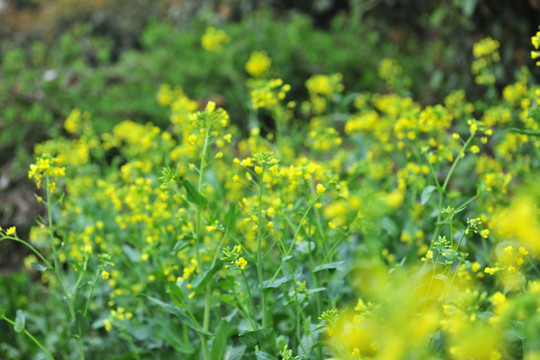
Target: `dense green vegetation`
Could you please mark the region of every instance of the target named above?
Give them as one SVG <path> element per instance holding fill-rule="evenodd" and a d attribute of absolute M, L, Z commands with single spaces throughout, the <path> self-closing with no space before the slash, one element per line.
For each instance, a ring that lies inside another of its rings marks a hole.
<path fill-rule="evenodd" d="M 312 8 L 312 17 L 284 10 L 251 12 L 233 3 L 231 15 L 201 11 L 188 22 L 164 18 L 157 6 L 144 15 L 144 0 L 132 13 L 140 17 L 132 32 L 121 26 L 108 27 L 83 14 L 107 14 L 111 9 L 103 4 L 87 13 L 66 1 L 66 12 L 58 15 L 56 36 L 1 43 L 0 144 L 4 188 L 15 193 L 36 192 L 30 203 L 43 216 L 15 224 L 13 205 L 2 205 L 0 258 L 12 260 L 0 278 L 0 359 L 503 359 L 540 357 L 539 275 L 538 264 L 540 230 L 538 181 L 540 113 L 537 106 L 540 89 L 535 80 L 540 34 L 526 22 L 504 28 L 521 9 L 504 13 L 501 22 L 483 23 L 494 8 L 472 0 L 410 7 L 383 2 L 351 2 L 348 11 L 327 19 Z M 394 7 L 409 15 L 420 9 L 426 15 L 405 18 L 384 11 Z M 123 32 L 131 34 L 131 40 L 119 41 Z M 30 190 L 22 184 L 30 179 L 34 185 Z M 235 22 L 235 8 L 243 15 Z M 74 25 L 65 19 L 85 20 Z"/>

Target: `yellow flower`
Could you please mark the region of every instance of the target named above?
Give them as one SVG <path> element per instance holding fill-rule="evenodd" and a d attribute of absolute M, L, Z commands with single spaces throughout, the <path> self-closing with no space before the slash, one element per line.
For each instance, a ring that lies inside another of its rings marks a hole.
<path fill-rule="evenodd" d="M 106 280 L 109 279 L 110 273 L 106 271 L 105 270 L 102 274 L 102 278 Z"/>
<path fill-rule="evenodd" d="M 108 331 L 111 331 L 112 329 L 112 325 L 110 320 L 109 319 L 105 319 L 104 322 L 105 329 Z"/>
<path fill-rule="evenodd" d="M 271 64 L 271 60 L 268 56 L 266 52 L 262 51 L 261 52 L 253 51 L 248 61 L 245 66 L 246 71 L 253 77 L 260 77 L 270 68 Z"/>
<path fill-rule="evenodd" d="M 10 236 L 15 235 L 16 231 L 16 227 L 14 226 L 11 227 L 6 230 L 6 235 Z"/>
<path fill-rule="evenodd" d="M 218 53 L 223 51 L 223 44 L 230 42 L 230 38 L 225 31 L 221 30 L 217 30 L 213 27 L 209 27 L 206 31 L 201 40 L 202 47 L 206 50 L 214 52 L 218 52 Z"/>
<path fill-rule="evenodd" d="M 240 257 L 235 263 L 235 265 L 239 267 L 242 271 L 244 269 L 247 264 L 247 261 L 242 257 Z"/>
<path fill-rule="evenodd" d="M 323 194 L 326 190 L 325 186 L 323 184 L 319 183 L 318 183 L 316 187 L 317 196 L 318 195 L 319 195 Z"/>

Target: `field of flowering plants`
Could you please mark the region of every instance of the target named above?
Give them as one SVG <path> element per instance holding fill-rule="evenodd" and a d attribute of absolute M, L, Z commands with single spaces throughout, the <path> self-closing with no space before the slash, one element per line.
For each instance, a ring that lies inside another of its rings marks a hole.
<path fill-rule="evenodd" d="M 499 41 L 489 37 L 478 40 L 470 50 L 474 57 L 469 74 L 484 96 L 471 102 L 463 89 L 451 90 L 439 104 L 427 105 L 415 100 L 408 91 L 411 81 L 397 58 L 383 58 L 377 65 L 377 76 L 385 83 L 385 91 L 348 91 L 342 73 L 320 73 L 304 78 L 302 87 L 293 87 L 264 47 L 250 51 L 239 69 L 227 54 L 238 39 L 221 28 L 208 26 L 196 44 L 222 66 L 214 70 L 229 76 L 233 97 L 226 100 L 211 92 L 204 100 L 190 98 L 190 83 L 163 83 L 146 102 L 154 102 L 169 117 L 146 122 L 123 120 L 106 128 L 95 125 L 92 112 L 74 107 L 55 136 L 37 144 L 26 176 L 34 183 L 35 202 L 42 214 L 26 236 L 9 223 L 0 228 L 0 246 L 13 242 L 26 249 L 23 270 L 1 278 L 0 315 L 0 359 L 257 359 L 458 359 L 540 359 L 540 172 L 540 86 L 533 81 L 539 67 L 522 68 L 513 84 L 497 89 L 495 69 L 501 58 Z M 540 58 L 540 32 L 532 34 L 531 59 Z M 228 105 L 246 115 L 244 120 L 229 116 Z"/>

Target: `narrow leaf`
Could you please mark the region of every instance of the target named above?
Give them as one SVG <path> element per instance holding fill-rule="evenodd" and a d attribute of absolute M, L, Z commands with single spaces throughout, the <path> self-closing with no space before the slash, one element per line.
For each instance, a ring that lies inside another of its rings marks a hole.
<path fill-rule="evenodd" d="M 181 288 L 177 284 L 173 282 L 169 282 L 168 287 L 169 295 L 170 293 L 171 298 L 176 306 L 180 308 L 184 308 L 185 306 L 185 299 L 184 294 Z"/>
<path fill-rule="evenodd" d="M 77 312 L 74 320 L 70 327 L 71 335 L 72 337 L 77 338 L 82 338 L 85 334 L 88 328 L 88 324 L 87 320 L 84 316 L 80 310 L 77 311 Z"/>
<path fill-rule="evenodd" d="M 275 340 L 275 331 L 271 328 L 263 328 L 261 329 L 240 334 L 239 339 L 241 343 L 249 347 L 259 344 L 268 342 L 269 344 Z"/>
<path fill-rule="evenodd" d="M 212 280 L 216 272 L 220 270 L 223 265 L 223 261 L 218 261 L 214 266 L 201 277 L 201 276 L 196 279 L 192 284 L 196 293 L 200 293 L 205 291 L 206 290 L 206 286 L 209 281 Z"/>
<path fill-rule="evenodd" d="M 148 296 L 147 298 L 152 302 L 172 314 L 176 316 L 187 326 L 191 328 L 197 332 L 204 335 L 210 336 L 214 335 L 200 328 L 187 314 L 185 310 L 170 304 L 163 302 L 159 299 Z"/>
<path fill-rule="evenodd" d="M 434 191 L 436 190 L 436 187 L 431 185 L 429 186 L 428 186 L 422 191 L 421 196 L 421 201 L 420 201 L 422 205 L 426 204 L 429 199 Z"/>
<path fill-rule="evenodd" d="M 263 283 L 263 289 L 273 288 L 277 288 L 283 284 L 291 280 L 290 278 L 282 277 L 281 277 L 274 280 L 273 283 L 271 283 L 272 279 L 265 280 Z"/>
<path fill-rule="evenodd" d="M 235 231 L 236 224 L 237 210 L 235 203 L 231 203 L 227 212 L 224 219 L 225 221 L 225 225 L 228 232 L 231 233 Z"/>
<path fill-rule="evenodd" d="M 257 351 L 255 352 L 256 358 L 258 360 L 277 360 L 277 358 L 268 353 L 261 351 Z"/>
<path fill-rule="evenodd" d="M 241 346 L 231 347 L 228 348 L 225 354 L 224 359 L 225 360 L 240 360 L 244 359 L 244 355 L 246 348 L 246 346 L 242 345 Z"/>
<path fill-rule="evenodd" d="M 186 179 L 182 179 L 181 182 L 185 189 L 186 189 L 187 197 L 188 201 L 189 201 L 198 205 L 199 207 L 204 208 L 207 206 L 208 202 L 206 198 L 199 192 L 193 184 Z"/>
<path fill-rule="evenodd" d="M 211 360 L 222 360 L 224 357 L 228 335 L 229 323 L 225 319 L 221 319 L 215 331 L 215 337 L 212 344 L 211 356 Z"/>
<path fill-rule="evenodd" d="M 47 267 L 42 265 L 38 263 L 31 262 L 31 265 L 35 270 L 40 272 L 48 270 L 48 268 Z"/>
<path fill-rule="evenodd" d="M 325 264 L 318 266 L 314 269 L 314 272 L 318 272 L 323 270 L 332 269 L 336 269 L 345 264 L 345 261 L 336 261 L 338 262 L 334 262 Z"/>
<path fill-rule="evenodd" d="M 508 131 L 525 135 L 534 136 L 540 137 L 540 131 L 536 130 L 525 129 L 513 128 L 509 128 Z"/>
<path fill-rule="evenodd" d="M 15 332 L 19 333 L 20 332 L 25 328 L 25 318 L 24 314 L 22 310 L 18 309 L 16 312 L 16 316 L 15 321 L 16 326 L 14 326 L 14 328 Z"/>

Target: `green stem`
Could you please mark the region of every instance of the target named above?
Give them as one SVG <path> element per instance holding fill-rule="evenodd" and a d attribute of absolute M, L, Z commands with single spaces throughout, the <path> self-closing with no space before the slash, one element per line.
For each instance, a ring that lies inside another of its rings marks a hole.
<path fill-rule="evenodd" d="M 93 293 L 97 284 L 97 282 L 101 274 L 102 269 L 99 268 L 96 272 L 96 275 L 94 280 L 91 286 L 90 293 L 88 297 L 83 311 L 83 315 L 86 316 L 87 314 L 90 302 L 93 296 Z"/>
<path fill-rule="evenodd" d="M 443 191 L 446 191 L 447 186 L 450 179 L 454 171 L 461 159 L 465 151 L 475 136 L 476 132 L 472 132 L 471 134 L 461 149 L 459 153 L 454 161 L 450 170 L 446 177 L 442 187 Z"/>
<path fill-rule="evenodd" d="M 8 318 L 4 316 L 0 317 L 13 326 L 18 328 L 20 330 L 34 342 L 50 360 L 54 360 L 53 356 L 49 353 L 41 343 L 40 341 L 39 341 L 31 334 L 25 329 L 20 326 L 21 325 L 14 322 Z"/>
<path fill-rule="evenodd" d="M 247 278 L 244 272 L 244 270 L 240 270 L 246 287 L 250 302 L 250 307 L 251 313 L 248 321 L 249 321 L 251 326 L 253 330 L 258 330 L 258 325 L 256 320 L 256 316 L 255 307 L 254 305 L 253 298 Z"/>
<path fill-rule="evenodd" d="M 257 261 L 256 266 L 258 278 L 261 297 L 263 316 L 262 326 L 267 328 L 268 320 L 268 316 L 266 306 L 266 301 L 264 292 L 263 288 L 263 284 L 262 257 L 262 204 L 263 186 L 262 181 L 264 174 L 264 169 L 260 176 L 261 181 L 258 185 L 259 193 L 258 214 L 257 225 L 258 223 L 257 239 Z"/>
<path fill-rule="evenodd" d="M 83 271 L 80 272 L 78 277 L 72 289 L 70 294 L 70 298 L 74 298 L 74 297 L 76 294 L 78 287 L 80 284 L 87 268 L 88 258 L 88 256 L 86 256 L 84 260 L 84 262 Z"/>
<path fill-rule="evenodd" d="M 54 239 L 53 223 L 52 216 L 52 207 L 51 200 L 52 194 L 50 188 L 50 178 L 48 174 L 46 177 L 46 184 L 48 219 L 48 223 L 50 238 L 51 246 L 53 254 L 53 260 L 54 266 L 53 270 L 56 277 L 59 283 L 67 303 L 71 318 L 71 322 L 75 320 L 75 313 L 71 297 L 66 288 L 61 276 L 60 271 L 60 263 L 58 259 L 58 253 Z M 81 340 L 78 336 L 76 339 L 79 349 L 79 358 L 82 360 L 86 359 L 85 358 Z"/>
<path fill-rule="evenodd" d="M 432 242 L 436 240 L 439 234 L 439 232 L 442 226 L 441 221 L 441 215 L 443 203 L 443 198 L 445 194 L 451 177 L 458 164 L 464 153 L 475 136 L 475 132 L 472 132 L 467 140 L 462 147 L 459 153 L 453 163 L 446 177 L 442 187 L 438 186 L 437 189 L 439 193 L 438 207 L 439 211 L 438 210 L 437 216 L 436 227 L 433 235 Z"/>
<path fill-rule="evenodd" d="M 211 125 L 207 125 L 206 129 L 204 142 L 199 169 L 198 190 L 201 194 L 204 179 L 205 161 L 208 148 Z M 204 270 L 200 252 L 201 234 L 201 220 L 202 214 L 201 207 L 197 205 L 196 235 L 196 239 L 195 243 L 196 247 L 196 254 L 200 275 L 203 276 Z M 210 295 L 211 291 L 209 282 L 206 288 L 205 295 L 205 299 L 203 323 L 203 330 L 207 333 L 209 329 L 210 311 Z M 203 352 L 203 358 L 206 360 L 210 359 L 209 349 L 206 337 L 204 334 L 199 334 L 201 339 L 201 344 Z"/>
<path fill-rule="evenodd" d="M 0 240 L 1 241 L 5 239 L 10 240 L 12 240 L 23 244 L 38 256 L 43 262 L 47 267 L 48 269 L 52 269 L 53 267 L 42 255 L 37 249 L 30 244 L 24 240 L 17 237 L 9 236 L 3 236 Z"/>
<path fill-rule="evenodd" d="M 313 206 L 313 204 L 317 202 L 320 197 L 320 195 L 316 196 L 316 197 L 313 202 L 309 204 L 299 223 L 299 224 L 295 232 L 295 234 L 291 244 L 285 256 L 287 256 L 291 253 L 294 246 L 298 237 L 304 221 Z"/>
<path fill-rule="evenodd" d="M 301 347 L 304 352 L 306 352 L 306 350 L 301 340 L 301 329 L 300 322 L 302 313 L 299 302 L 298 301 L 298 290 L 294 273 L 294 271 L 290 262 L 287 262 L 288 268 L 289 266 L 289 271 L 291 275 L 291 279 L 293 284 L 294 294 L 294 298 L 296 317 L 296 335 L 298 343 Z"/>
<path fill-rule="evenodd" d="M 58 254 L 55 243 L 54 238 L 51 198 L 52 195 L 50 191 L 50 180 L 49 176 L 46 177 L 47 197 L 48 223 L 50 240 L 53 256 L 53 261 L 54 265 L 53 270 L 56 277 L 60 285 L 62 291 L 65 297 L 72 320 L 75 319 L 75 314 L 74 309 L 71 303 L 71 298 L 69 293 L 68 293 L 63 281 L 59 270 L 60 268 L 60 264 L 58 258 Z"/>

